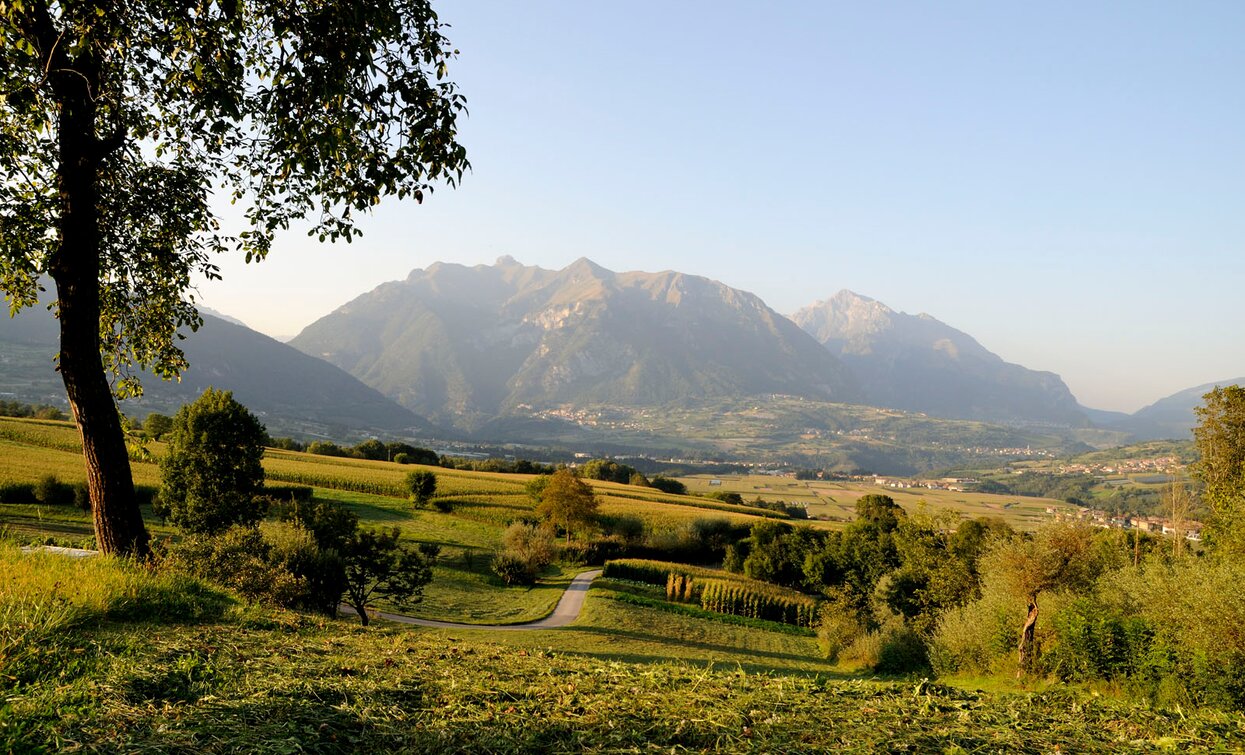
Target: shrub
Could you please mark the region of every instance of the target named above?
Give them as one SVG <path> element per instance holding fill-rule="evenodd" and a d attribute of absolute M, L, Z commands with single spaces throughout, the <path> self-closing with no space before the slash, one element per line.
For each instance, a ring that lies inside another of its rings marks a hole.
<path fill-rule="evenodd" d="M 427 505 L 435 494 L 437 482 L 435 474 L 424 470 L 416 470 L 406 475 L 404 482 L 410 501 L 416 506 L 421 508 Z"/>
<path fill-rule="evenodd" d="M 256 528 L 236 526 L 220 534 L 193 533 L 177 543 L 166 545 L 160 560 L 163 567 L 216 583 L 233 590 L 249 601 L 266 603 L 283 607 L 296 607 L 307 593 L 306 580 L 291 573 L 285 564 L 274 561 L 271 557 L 273 547 Z"/>
<path fill-rule="evenodd" d="M 399 452 L 393 457 L 392 461 L 397 464 L 404 465 L 412 463 L 410 455 L 404 452 Z"/>
<path fill-rule="evenodd" d="M 0 484 L 0 503 L 12 503 L 16 504 L 27 503 L 36 503 L 37 499 L 35 495 L 34 485 L 30 483 L 8 482 L 4 482 Z"/>
<path fill-rule="evenodd" d="M 80 482 L 73 485 L 73 504 L 83 511 L 90 512 L 92 508 L 89 493 L 89 488 L 86 483 Z"/>
<path fill-rule="evenodd" d="M 832 594 L 820 605 L 814 625 L 820 649 L 827 660 L 832 663 L 837 662 L 840 656 L 856 639 L 864 631 L 864 627 L 858 619 L 851 599 L 840 590 Z"/>
<path fill-rule="evenodd" d="M 54 475 L 49 474 L 42 477 L 33 487 L 33 495 L 37 502 L 46 505 L 55 506 L 70 505 L 74 504 L 74 491 L 72 486 L 62 482 Z"/>
<path fill-rule="evenodd" d="M 520 558 L 512 554 L 503 552 L 495 555 L 492 560 L 490 567 L 494 573 L 507 585 L 531 585 L 535 583 L 535 576 L 527 564 Z"/>
<path fill-rule="evenodd" d="M 929 657 L 925 641 L 919 634 L 900 619 L 895 618 L 883 625 L 880 631 L 880 642 L 877 661 L 872 667 L 875 672 L 887 674 L 908 674 L 926 672 L 930 669 Z"/>

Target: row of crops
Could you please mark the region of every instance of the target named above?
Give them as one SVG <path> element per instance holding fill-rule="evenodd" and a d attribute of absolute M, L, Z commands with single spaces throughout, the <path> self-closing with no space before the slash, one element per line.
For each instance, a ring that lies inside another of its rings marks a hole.
<path fill-rule="evenodd" d="M 675 563 L 636 559 L 609 560 L 604 567 L 603 576 L 649 584 L 665 588 L 667 601 L 695 604 L 708 611 L 772 621 L 804 627 L 811 627 L 816 616 L 819 601 L 814 597 L 788 589 L 718 570 Z"/>

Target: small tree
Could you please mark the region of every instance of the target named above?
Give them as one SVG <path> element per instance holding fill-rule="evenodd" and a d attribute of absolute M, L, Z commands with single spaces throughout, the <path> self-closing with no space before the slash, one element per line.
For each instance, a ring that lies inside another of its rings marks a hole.
<path fill-rule="evenodd" d="M 263 517 L 264 509 L 255 499 L 265 479 L 261 464 L 266 436 L 265 426 L 227 391 L 219 391 L 209 387 L 196 401 L 181 408 L 173 419 L 173 427 L 167 437 L 168 449 L 160 463 L 162 479 L 157 512 L 187 532 L 216 534 L 235 524 L 253 525 Z"/>
<path fill-rule="evenodd" d="M 358 530 L 343 543 L 340 555 L 344 564 L 345 578 L 344 601 L 353 608 L 360 618 L 362 625 L 367 626 L 370 622 L 366 609 L 368 602 L 374 597 L 385 597 L 401 608 L 421 602 L 424 588 L 432 579 L 432 570 L 427 560 L 417 552 L 402 548 L 399 544 L 401 534 L 398 528 L 387 531 Z"/>
<path fill-rule="evenodd" d="M 405 477 L 405 482 L 409 495 L 409 500 L 420 508 L 425 507 L 435 494 L 436 488 L 436 477 L 434 473 L 427 471 L 420 470 L 411 472 Z"/>
<path fill-rule="evenodd" d="M 1045 527 L 1032 537 L 1020 537 L 1000 542 L 983 560 L 983 571 L 1002 573 L 1011 591 L 1026 601 L 1027 611 L 1018 644 L 1018 676 L 1032 669 L 1037 659 L 1036 628 L 1039 612 L 1038 597 L 1045 591 L 1061 588 L 1081 589 L 1091 581 L 1094 573 L 1094 553 L 1091 529 L 1081 526 L 1062 524 Z"/>
<path fill-rule="evenodd" d="M 599 504 L 591 487 L 568 469 L 563 468 L 550 475 L 540 495 L 540 501 L 536 508 L 537 514 L 553 525 L 565 529 L 568 543 L 573 531 L 588 526 L 595 521 Z"/>

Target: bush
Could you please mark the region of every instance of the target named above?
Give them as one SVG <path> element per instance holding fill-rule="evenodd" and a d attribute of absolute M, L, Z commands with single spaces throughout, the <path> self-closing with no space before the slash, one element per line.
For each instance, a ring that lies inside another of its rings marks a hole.
<path fill-rule="evenodd" d="M 38 502 L 35 494 L 34 485 L 29 483 L 5 482 L 0 484 L 0 503 L 11 503 L 15 504 L 34 503 Z"/>
<path fill-rule="evenodd" d="M 88 486 L 84 483 L 79 482 L 73 486 L 73 504 L 83 511 L 90 512 L 92 508 L 90 499 Z"/>
<path fill-rule="evenodd" d="M 409 500 L 416 506 L 421 508 L 427 505 L 435 494 L 437 482 L 435 474 L 429 471 L 419 470 L 408 473 L 404 480 L 405 487 L 409 494 Z"/>
<path fill-rule="evenodd" d="M 875 672 L 887 674 L 908 674 L 928 672 L 931 666 L 925 641 L 916 631 L 898 619 L 892 619 L 879 630 L 881 635 L 877 662 L 872 666 Z"/>
<path fill-rule="evenodd" d="M 392 461 L 397 464 L 404 465 L 412 463 L 410 455 L 404 452 L 399 452 L 393 457 Z"/>
<path fill-rule="evenodd" d="M 503 552 L 495 555 L 492 560 L 490 567 L 494 573 L 507 585 L 534 585 L 536 576 L 522 559 L 513 554 Z"/>
<path fill-rule="evenodd" d="M 236 526 L 218 535 L 194 533 L 175 544 L 166 545 L 159 559 L 162 567 L 213 582 L 233 590 L 248 601 L 265 603 L 282 607 L 297 607 L 307 595 L 307 581 L 291 573 L 285 564 L 271 559 L 272 546 L 256 528 Z"/>
<path fill-rule="evenodd" d="M 827 598 L 819 608 L 814 626 L 817 635 L 819 647 L 826 659 L 831 663 L 837 662 L 840 656 L 864 631 L 864 627 L 858 619 L 852 602 L 848 596 L 839 591 Z"/>
<path fill-rule="evenodd" d="M 74 504 L 74 490 L 72 486 L 62 482 L 54 475 L 49 474 L 42 477 L 33 487 L 33 496 L 38 503 L 53 506 L 67 506 Z"/>

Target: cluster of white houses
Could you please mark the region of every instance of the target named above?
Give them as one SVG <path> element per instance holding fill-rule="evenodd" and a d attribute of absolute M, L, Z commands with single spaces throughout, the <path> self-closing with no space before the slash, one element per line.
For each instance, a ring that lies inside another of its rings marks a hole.
<path fill-rule="evenodd" d="M 1192 542 L 1200 542 L 1203 524 L 1194 520 L 1185 520 L 1177 525 L 1164 518 L 1127 515 L 1117 515 L 1101 510 L 1080 509 L 1073 511 L 1048 507 L 1045 511 L 1059 519 L 1069 519 L 1086 522 L 1096 527 L 1132 530 L 1171 536 L 1183 536 Z"/>

